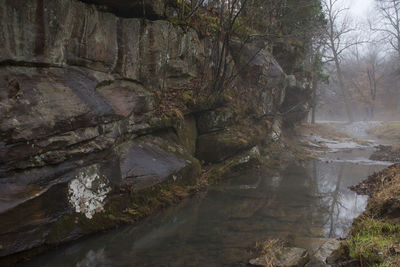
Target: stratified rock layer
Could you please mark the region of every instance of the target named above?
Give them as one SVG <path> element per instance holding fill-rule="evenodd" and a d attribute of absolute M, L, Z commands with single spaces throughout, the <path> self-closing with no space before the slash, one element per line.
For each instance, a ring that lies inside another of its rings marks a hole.
<path fill-rule="evenodd" d="M 230 89 L 225 94 L 225 101 L 212 101 L 195 97 L 192 92 L 185 94 L 197 107 L 186 107 L 183 112 L 172 109 L 176 115 L 162 113 L 163 94 L 172 88 L 185 89 L 195 79 L 203 79 L 207 72 L 210 40 L 200 38 L 194 29 L 175 25 L 164 19 L 176 16 L 173 1 L 43 0 L 0 0 L 0 240 L 0 258 L 45 246 L 52 246 L 124 223 L 132 222 L 148 214 L 151 210 L 139 211 L 138 203 L 148 203 L 151 196 L 159 193 L 165 198 L 152 204 L 158 207 L 172 199 L 163 187 L 172 188 L 177 185 L 195 185 L 201 175 L 200 159 L 206 163 L 218 163 L 216 175 L 257 160 L 260 156 L 259 146 L 279 139 L 281 120 L 279 112 L 284 101 L 287 82 L 286 74 L 269 53 L 255 45 L 246 45 L 241 54 L 234 42 L 231 48 L 233 61 L 228 68 L 239 72 L 238 82 L 243 90 Z M 198 91 L 202 88 L 189 88 Z"/>

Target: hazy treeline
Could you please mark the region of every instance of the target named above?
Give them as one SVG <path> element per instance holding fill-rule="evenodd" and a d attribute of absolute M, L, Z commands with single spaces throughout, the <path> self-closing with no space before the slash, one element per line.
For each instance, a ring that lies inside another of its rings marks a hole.
<path fill-rule="evenodd" d="M 375 0 L 374 5 L 367 18 L 363 21 L 357 21 L 349 15 L 347 7 L 337 0 L 322 0 L 329 5 L 333 3 L 332 9 L 337 21 L 333 21 L 331 36 L 326 36 L 328 44 L 324 51 L 327 59 L 324 65 L 324 70 L 329 76 L 329 83 L 319 82 L 317 89 L 317 119 L 348 119 L 352 116 L 352 120 L 398 120 L 400 112 L 400 0 Z M 329 59 L 335 58 L 329 46 L 329 37 L 333 38 L 337 44 L 337 50 L 341 50 L 341 54 L 337 55 L 337 62 Z M 346 101 L 349 106 L 350 111 L 346 111 Z M 329 13 L 325 8 L 325 12 L 329 18 Z M 339 64 L 340 72 L 338 73 L 337 64 Z"/>

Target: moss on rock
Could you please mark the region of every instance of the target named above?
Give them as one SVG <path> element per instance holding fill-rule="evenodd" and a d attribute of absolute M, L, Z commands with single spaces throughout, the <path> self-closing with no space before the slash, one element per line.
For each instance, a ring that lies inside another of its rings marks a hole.
<path fill-rule="evenodd" d="M 195 117 L 191 115 L 184 117 L 186 118 L 182 121 L 178 121 L 178 122 L 175 128 L 179 139 L 182 144 L 191 155 L 194 155 L 196 150 L 197 130 Z"/>

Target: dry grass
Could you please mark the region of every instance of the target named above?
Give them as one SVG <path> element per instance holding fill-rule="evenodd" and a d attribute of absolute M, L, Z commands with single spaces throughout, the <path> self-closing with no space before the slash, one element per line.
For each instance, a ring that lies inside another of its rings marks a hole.
<path fill-rule="evenodd" d="M 276 254 L 275 252 L 281 248 L 283 248 L 285 244 L 282 240 L 278 239 L 269 239 L 262 242 L 257 242 L 256 245 L 256 249 L 258 253 L 262 256 L 265 262 L 265 266 L 269 267 L 273 267 L 276 266 L 277 259 L 276 258 Z"/>
<path fill-rule="evenodd" d="M 400 142 L 400 122 L 396 122 L 396 123 L 383 124 L 368 130 L 368 133 L 375 137 L 392 141 Z"/>
<path fill-rule="evenodd" d="M 312 124 L 308 123 L 304 123 L 296 127 L 296 131 L 304 136 L 308 136 L 313 135 L 321 137 L 325 139 L 341 142 L 347 142 L 351 141 L 359 145 L 366 146 L 371 145 L 371 141 L 361 140 L 363 139 L 354 138 L 347 134 L 339 131 L 334 127 L 329 124 L 325 123 L 318 123 Z M 322 149 L 326 148 L 326 144 L 319 142 L 312 142 L 317 145 Z"/>
<path fill-rule="evenodd" d="M 337 131 L 335 128 L 328 124 L 320 123 L 313 124 L 307 123 L 302 123 L 304 124 L 297 125 L 292 133 L 288 134 L 286 132 L 286 139 L 285 143 L 287 143 L 296 158 L 303 160 L 319 158 L 321 154 L 327 151 L 328 149 L 327 145 L 323 142 L 314 141 L 310 136 L 318 136 L 328 140 L 339 141 L 347 141 L 351 140 L 359 144 L 363 145 L 361 140 L 357 140 L 353 139 L 348 135 L 344 133 Z"/>
<path fill-rule="evenodd" d="M 379 146 L 376 151 L 374 151 L 372 155 L 371 154 L 370 159 L 374 160 L 394 162 L 400 162 L 400 146 L 398 145 L 396 146 Z"/>
<path fill-rule="evenodd" d="M 320 136 L 326 139 L 337 140 L 345 139 L 347 138 L 351 138 L 349 135 L 338 131 L 335 128 L 328 124 L 322 123 L 311 124 L 309 123 L 298 125 L 295 130 L 305 135 L 315 135 Z"/>
<path fill-rule="evenodd" d="M 290 135 L 289 136 L 285 133 L 283 133 L 283 140 L 286 145 L 286 150 L 291 152 L 293 156 L 296 160 L 303 161 L 311 159 L 318 159 L 320 156 L 317 152 L 315 147 L 310 147 L 310 146 L 307 141 L 301 139 L 305 139 L 301 137 L 296 138 L 292 138 L 294 137 Z M 321 149 L 325 150 L 326 146 L 322 144 L 319 144 L 320 148 Z M 275 149 L 281 149 L 279 147 Z M 275 153 L 278 154 L 279 152 Z"/>
<path fill-rule="evenodd" d="M 398 221 L 400 220 L 396 215 L 400 216 L 400 164 L 396 164 L 378 174 L 378 178 L 376 184 L 375 192 L 369 202 L 367 209 L 368 213 L 382 217 L 389 217 Z"/>

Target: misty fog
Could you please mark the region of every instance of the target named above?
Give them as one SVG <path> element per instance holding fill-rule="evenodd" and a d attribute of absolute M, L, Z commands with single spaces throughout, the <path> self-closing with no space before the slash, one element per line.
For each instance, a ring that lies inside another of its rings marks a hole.
<path fill-rule="evenodd" d="M 341 86 L 337 68 L 334 61 L 328 35 L 321 51 L 324 56 L 323 71 L 327 78 L 317 83 L 316 90 L 316 109 L 315 114 L 317 120 L 334 120 L 345 121 L 349 120 L 344 99 L 347 98 L 354 121 L 371 121 L 375 120 L 390 121 L 400 120 L 400 69 L 399 58 L 400 52 L 398 28 L 399 21 L 392 20 L 388 13 L 394 16 L 400 12 L 398 3 L 393 6 L 390 1 L 324 1 L 328 4 L 332 3 L 332 13 L 338 15 L 333 24 L 336 50 L 340 52 L 338 59 L 343 82 Z"/>

